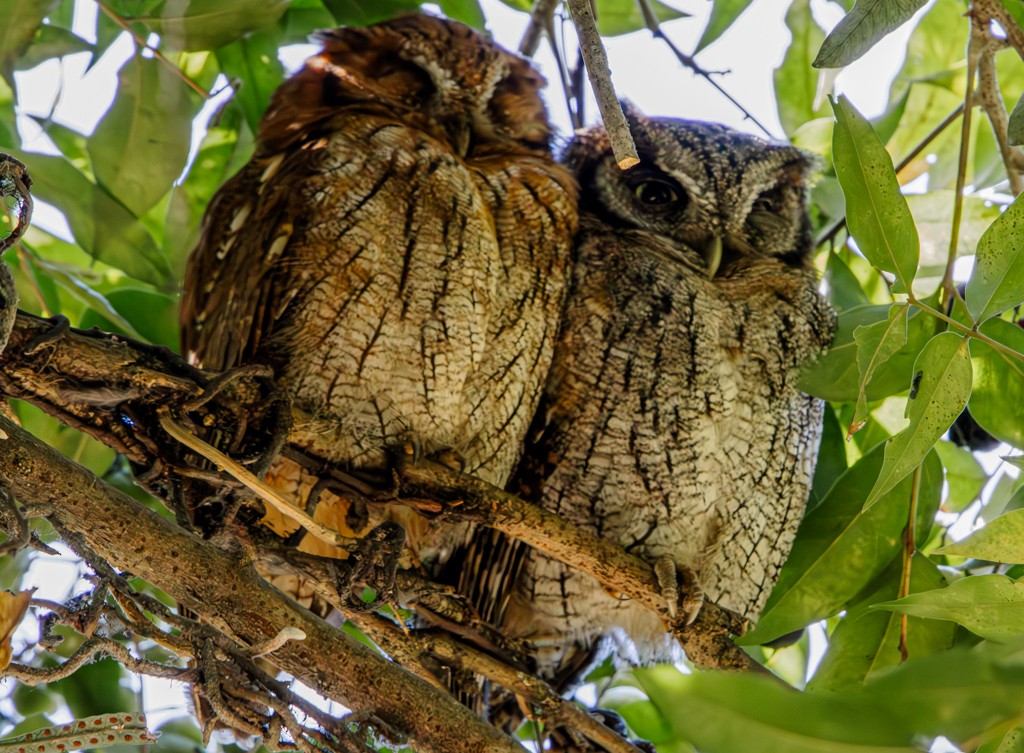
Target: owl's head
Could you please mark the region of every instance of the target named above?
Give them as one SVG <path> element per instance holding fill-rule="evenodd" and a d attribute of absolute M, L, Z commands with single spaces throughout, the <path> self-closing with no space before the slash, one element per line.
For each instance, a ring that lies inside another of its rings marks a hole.
<path fill-rule="evenodd" d="M 706 269 L 710 276 L 725 275 L 757 257 L 774 257 L 798 267 L 808 263 L 814 246 L 806 206 L 807 185 L 817 165 L 814 157 L 790 145 L 773 143 L 716 124 L 667 118 L 647 118 L 628 105 L 625 109 L 641 162 L 624 172 L 616 165 L 605 132 L 598 127 L 577 135 L 565 156 L 580 182 L 585 211 L 598 214 L 603 221 L 656 234 L 674 241 L 685 259 Z"/>
<path fill-rule="evenodd" d="M 488 144 L 517 145 L 546 154 L 552 132 L 540 92 L 547 82 L 525 59 L 509 52 L 464 24 L 423 14 L 411 14 L 366 27 L 350 27 L 320 32 L 314 38 L 323 44 L 322 51 L 308 59 L 302 69 L 278 89 L 261 126 L 262 141 L 287 141 L 289 134 L 308 133 L 317 121 L 325 121 L 340 108 L 363 107 L 382 111 L 449 143 L 459 156 L 487 150 Z"/>

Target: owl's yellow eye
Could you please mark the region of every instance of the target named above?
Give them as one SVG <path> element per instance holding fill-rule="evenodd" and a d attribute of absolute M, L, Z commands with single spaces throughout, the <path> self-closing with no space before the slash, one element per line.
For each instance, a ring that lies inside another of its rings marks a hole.
<path fill-rule="evenodd" d="M 641 203 L 654 207 L 664 207 L 678 201 L 680 197 L 674 187 L 665 181 L 657 180 L 646 180 L 635 185 L 634 194 Z"/>

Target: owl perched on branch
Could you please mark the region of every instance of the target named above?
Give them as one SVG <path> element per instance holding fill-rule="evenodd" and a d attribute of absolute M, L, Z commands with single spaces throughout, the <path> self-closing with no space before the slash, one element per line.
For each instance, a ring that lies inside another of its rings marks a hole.
<path fill-rule="evenodd" d="M 647 117 L 626 109 L 642 162 L 626 172 L 617 167 L 603 129 L 578 134 L 565 157 L 581 185 L 581 214 L 574 269 L 553 365 L 522 464 L 512 485 L 523 496 L 652 562 L 669 560 L 670 569 L 693 576 L 708 601 L 755 620 L 787 556 L 806 503 L 821 432 L 823 403 L 797 390 L 797 374 L 831 341 L 835 315 L 819 293 L 805 196 L 813 159 L 793 146 L 773 144 L 714 124 Z M 527 639 L 538 672 L 564 686 L 572 682 L 613 638 L 628 661 L 669 660 L 675 651 L 660 617 L 632 601 L 608 593 L 596 580 L 542 554 L 483 530 L 471 546 L 461 586 L 508 635 Z"/>
<path fill-rule="evenodd" d="M 188 262 L 181 316 L 183 350 L 193 362 L 215 371 L 253 363 L 272 365 L 281 388 L 311 421 L 293 427 L 289 438 L 330 464 L 358 469 L 385 467 L 387 450 L 411 442 L 423 453 L 454 450 L 467 471 L 502 486 L 514 468 L 551 359 L 577 217 L 575 181 L 550 154 L 551 129 L 540 93 L 545 81 L 527 62 L 462 24 L 423 15 L 411 15 L 364 28 L 344 28 L 319 34 L 323 49 L 278 89 L 261 124 L 254 156 L 215 196 L 205 216 L 200 240 Z M 341 494 L 320 494 L 315 519 L 348 535 L 362 536 L 381 519 Z M 314 479 L 296 464 L 280 457 L 267 472 L 266 482 L 301 502 L 308 495 Z M 423 560 L 443 558 L 449 539 L 410 514 L 405 521 L 413 551 Z M 338 556 L 340 551 L 306 537 L 303 550 Z M 267 522 L 284 535 L 296 526 L 270 513 Z"/>

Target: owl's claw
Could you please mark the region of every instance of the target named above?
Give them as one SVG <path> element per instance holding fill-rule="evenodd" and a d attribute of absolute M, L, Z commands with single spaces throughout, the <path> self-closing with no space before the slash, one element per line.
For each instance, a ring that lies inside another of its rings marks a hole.
<path fill-rule="evenodd" d="M 678 566 L 670 556 L 665 555 L 654 561 L 653 566 L 660 592 L 665 601 L 670 618 L 673 622 L 680 621 L 684 626 L 692 624 L 698 615 L 704 603 L 704 594 L 696 574 L 688 567 Z"/>

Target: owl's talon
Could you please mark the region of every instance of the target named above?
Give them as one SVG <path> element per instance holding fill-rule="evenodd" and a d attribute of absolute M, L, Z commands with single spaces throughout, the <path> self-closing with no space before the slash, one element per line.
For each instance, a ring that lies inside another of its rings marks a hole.
<path fill-rule="evenodd" d="M 659 591 L 665 601 L 669 616 L 673 622 L 680 621 L 684 626 L 692 624 L 703 606 L 704 594 L 696 574 L 689 568 L 677 565 L 670 556 L 664 555 L 653 562 L 654 572 L 659 585 Z"/>
<path fill-rule="evenodd" d="M 465 459 L 461 453 L 450 447 L 446 447 L 432 453 L 427 457 L 431 460 L 460 473 L 465 472 L 466 464 Z"/>

